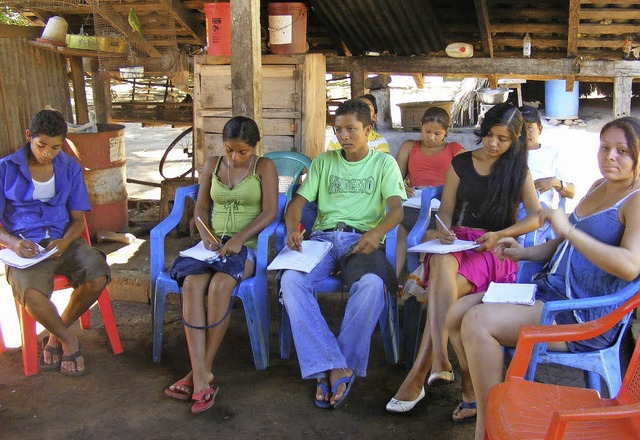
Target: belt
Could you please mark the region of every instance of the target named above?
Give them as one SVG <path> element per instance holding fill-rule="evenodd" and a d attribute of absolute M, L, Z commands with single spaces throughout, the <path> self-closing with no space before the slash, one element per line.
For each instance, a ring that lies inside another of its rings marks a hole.
<path fill-rule="evenodd" d="M 346 232 L 353 233 L 364 234 L 368 231 L 363 231 L 352 227 L 350 226 L 345 226 L 343 227 L 339 227 L 321 230 L 321 232 Z"/>

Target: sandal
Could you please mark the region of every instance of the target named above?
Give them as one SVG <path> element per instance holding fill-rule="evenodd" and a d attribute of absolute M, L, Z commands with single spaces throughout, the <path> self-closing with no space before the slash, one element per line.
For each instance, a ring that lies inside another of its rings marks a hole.
<path fill-rule="evenodd" d="M 53 347 L 48 344 L 49 336 L 45 336 L 42 341 L 42 352 L 40 356 L 39 363 L 39 368 L 44 371 L 51 371 L 59 369 L 62 361 L 63 352 L 61 347 Z M 53 362 L 54 355 L 58 357 L 58 362 L 46 363 L 44 360 L 44 353 L 45 351 L 49 353 Z"/>
<path fill-rule="evenodd" d="M 468 423 L 475 422 L 477 415 L 477 406 L 476 402 L 466 402 L 462 401 L 455 409 L 452 414 L 452 420 L 456 423 Z"/>
<path fill-rule="evenodd" d="M 179 380 L 165 389 L 165 394 L 170 397 L 175 399 L 182 400 L 191 400 L 193 393 L 193 383 L 188 381 L 183 378 Z M 183 391 L 181 388 L 189 389 L 189 391 Z"/>
<path fill-rule="evenodd" d="M 429 377 L 427 381 L 428 386 L 435 386 L 451 384 L 455 381 L 455 377 L 453 371 L 451 370 L 449 371 L 445 371 L 433 372 Z"/>
<path fill-rule="evenodd" d="M 191 407 L 191 413 L 198 413 L 203 412 L 211 408 L 214 404 L 216 395 L 218 394 L 219 390 L 219 386 L 212 386 L 198 393 L 193 393 L 192 397 L 191 399 L 195 401 Z"/>
<path fill-rule="evenodd" d="M 319 393 L 317 392 L 317 388 L 320 388 L 322 391 L 323 399 L 326 399 L 330 392 L 330 385 L 319 380 L 318 380 L 316 384 L 316 390 L 315 405 L 320 408 L 325 409 L 331 408 L 330 397 L 329 395 L 329 400 L 319 400 L 318 397 Z"/>
<path fill-rule="evenodd" d="M 83 357 L 81 351 L 77 349 L 77 351 L 70 355 L 63 355 L 61 358 L 61 362 L 68 361 L 72 362 L 76 365 L 76 370 L 72 371 L 66 370 L 60 370 L 61 373 L 68 376 L 80 376 L 84 375 L 87 371 L 86 367 L 82 370 L 77 370 L 77 357 Z"/>

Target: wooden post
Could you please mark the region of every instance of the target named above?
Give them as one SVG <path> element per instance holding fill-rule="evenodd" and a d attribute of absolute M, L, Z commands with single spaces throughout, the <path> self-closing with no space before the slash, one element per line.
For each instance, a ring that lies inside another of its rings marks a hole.
<path fill-rule="evenodd" d="M 92 77 L 92 84 L 95 113 L 95 123 L 106 123 L 111 121 L 111 101 L 110 78 L 108 73 L 99 71 L 98 60 L 97 58 L 92 58 L 90 62 Z"/>
<path fill-rule="evenodd" d="M 262 65 L 260 31 L 260 2 L 249 0 L 231 0 L 231 21 L 233 25 L 231 31 L 231 66 L 232 88 L 232 111 L 233 115 L 249 117 L 256 121 L 261 132 L 263 132 L 262 121 Z M 259 143 L 256 153 L 262 155 L 263 147 Z"/>
<path fill-rule="evenodd" d="M 613 112 L 613 117 L 614 119 L 630 115 L 631 111 L 632 84 L 633 78 L 631 77 L 620 77 L 616 76 L 614 79 Z"/>
<path fill-rule="evenodd" d="M 363 63 L 361 58 L 354 59 L 354 60 L 351 66 L 351 98 L 357 98 L 365 93 L 365 86 L 366 72 L 364 69 Z"/>
<path fill-rule="evenodd" d="M 74 102 L 76 121 L 75 119 L 76 124 L 84 124 L 89 122 L 88 107 L 86 96 L 86 92 L 82 57 L 76 56 L 69 57 L 71 68 L 71 74 L 74 92 Z"/>

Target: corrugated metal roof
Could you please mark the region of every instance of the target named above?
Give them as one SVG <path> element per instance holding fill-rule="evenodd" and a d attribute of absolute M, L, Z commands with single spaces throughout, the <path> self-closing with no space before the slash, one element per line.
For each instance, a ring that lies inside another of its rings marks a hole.
<path fill-rule="evenodd" d="M 443 50 L 446 45 L 440 25 L 432 7 L 431 0 L 398 0 L 391 2 L 387 0 L 357 0 L 343 1 L 311 0 L 312 9 L 326 25 L 332 28 L 353 55 L 360 55 L 367 51 L 406 56 L 427 54 Z"/>

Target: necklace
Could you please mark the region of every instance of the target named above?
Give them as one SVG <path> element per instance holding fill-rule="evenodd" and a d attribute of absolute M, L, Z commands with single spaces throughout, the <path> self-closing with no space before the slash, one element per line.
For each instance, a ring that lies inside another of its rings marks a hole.
<path fill-rule="evenodd" d="M 233 183 L 230 176 L 230 163 L 228 159 L 227 160 L 227 175 L 229 184 L 229 188 L 233 188 L 238 184 L 233 184 Z M 249 164 L 240 180 L 237 182 L 240 183 L 245 178 L 248 172 L 251 167 L 253 162 L 254 157 L 252 154 Z"/>

